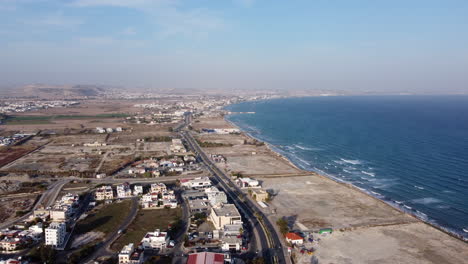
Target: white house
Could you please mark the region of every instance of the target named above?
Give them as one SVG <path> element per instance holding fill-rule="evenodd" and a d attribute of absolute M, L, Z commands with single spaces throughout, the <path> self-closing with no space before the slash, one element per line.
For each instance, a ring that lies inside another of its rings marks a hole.
<path fill-rule="evenodd" d="M 124 184 L 117 186 L 117 196 L 120 198 L 127 198 L 132 196 L 132 194 L 130 186 L 128 183 L 124 183 Z"/>
<path fill-rule="evenodd" d="M 261 187 L 259 182 L 256 180 L 249 178 L 239 178 L 236 180 L 236 184 L 242 188 L 259 188 Z"/>
<path fill-rule="evenodd" d="M 141 242 L 141 244 L 144 249 L 160 249 L 165 248 L 169 238 L 167 235 L 167 232 L 162 232 L 158 229 L 153 232 L 148 232 L 144 237 Z"/>
<path fill-rule="evenodd" d="M 134 187 L 133 194 L 135 196 L 139 196 L 137 195 L 143 194 L 143 186 L 139 185 L 135 185 Z"/>
<path fill-rule="evenodd" d="M 207 188 L 213 185 L 208 177 L 197 177 L 199 178 L 189 179 L 183 179 L 179 182 L 181 182 L 181 186 L 188 188 Z"/>

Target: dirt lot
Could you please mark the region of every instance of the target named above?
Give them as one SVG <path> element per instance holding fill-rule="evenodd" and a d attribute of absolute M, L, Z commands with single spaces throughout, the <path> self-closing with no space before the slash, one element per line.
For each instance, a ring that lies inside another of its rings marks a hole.
<path fill-rule="evenodd" d="M 37 195 L 19 195 L 13 198 L 10 198 L 6 196 L 2 196 L 0 199 L 0 221 L 5 221 L 12 218 L 16 217 L 16 213 L 22 211 L 26 212 L 30 210 L 37 196 Z M 14 196 L 9 196 L 12 197 Z"/>
<path fill-rule="evenodd" d="M 196 130 L 200 130 L 203 128 L 209 128 L 213 129 L 218 128 L 236 128 L 233 126 L 225 121 L 223 117 L 215 117 L 205 118 L 201 117 L 203 118 L 198 118 L 197 121 L 196 121 L 192 123 L 192 127 Z"/>
<path fill-rule="evenodd" d="M 366 228 L 343 232 L 336 232 L 325 237 L 318 236 L 322 239 L 316 245 L 317 250 L 316 255 L 320 263 L 371 263 L 380 264 L 403 263 L 413 263 L 417 264 L 430 263 L 438 264 L 445 263 L 465 263 L 468 258 L 468 247 L 466 243 L 451 237 L 423 223 L 422 222 L 403 225 Z"/>
<path fill-rule="evenodd" d="M 269 209 L 276 208 L 278 214 L 270 216 L 275 220 L 280 217 L 286 217 L 295 229 L 307 229 L 316 231 L 320 228 L 331 227 L 336 231 L 332 234 L 327 236 L 316 236 L 321 240 L 314 246 L 317 250 L 318 263 L 463 263 L 467 256 L 467 244 L 423 223 L 412 217 L 396 210 L 382 202 L 356 190 L 321 176 L 305 176 L 301 177 L 271 178 L 263 178 L 263 188 L 272 189 L 279 194 L 274 198 Z"/>
<path fill-rule="evenodd" d="M 32 146 L 12 146 L 10 147 L 0 147 L 0 167 L 2 167 L 7 164 L 11 162 L 36 149 L 36 147 Z"/>
<path fill-rule="evenodd" d="M 203 149 L 209 154 L 222 154 L 227 160 L 226 164 L 219 164 L 220 169 L 225 169 L 229 172 L 239 172 L 254 177 L 288 174 L 301 174 L 303 172 L 295 167 L 286 160 L 271 150 L 266 146 L 259 146 L 244 144 L 244 140 L 249 139 L 243 135 L 233 135 L 235 134 L 221 135 L 210 134 L 208 135 L 202 134 L 196 138 L 205 142 L 213 142 L 234 145 L 231 147 L 208 147 Z"/>

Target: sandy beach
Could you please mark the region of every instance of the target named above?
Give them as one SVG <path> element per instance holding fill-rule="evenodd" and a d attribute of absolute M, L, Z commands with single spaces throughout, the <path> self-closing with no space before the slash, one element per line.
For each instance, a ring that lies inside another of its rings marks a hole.
<path fill-rule="evenodd" d="M 327 177 L 311 172 L 301 170 L 286 158 L 267 145 L 257 146 L 244 144 L 244 139 L 253 140 L 249 135 L 243 133 L 239 135 L 229 134 L 200 134 L 196 137 L 201 141 L 231 144 L 231 147 L 212 147 L 204 149 L 211 154 L 220 154 L 226 157 L 227 163 L 217 165 L 227 172 L 240 172 L 247 176 L 253 177 L 261 181 L 264 189 L 271 189 L 277 194 L 266 211 L 273 222 L 282 217 L 286 217 L 289 221 L 291 228 L 298 230 L 316 231 L 321 228 L 333 228 L 336 232 L 327 236 L 316 236 L 320 240 L 313 243 L 319 263 L 464 263 L 468 257 L 468 247 L 467 243 L 446 233 L 359 190 L 347 184 L 337 182 Z M 203 128 L 231 128 L 236 126 L 221 118 L 201 118 L 194 126 L 195 130 Z M 298 258 L 298 263 L 310 263 L 310 257 Z M 276 209 L 276 213 L 271 213 L 272 209 Z"/>

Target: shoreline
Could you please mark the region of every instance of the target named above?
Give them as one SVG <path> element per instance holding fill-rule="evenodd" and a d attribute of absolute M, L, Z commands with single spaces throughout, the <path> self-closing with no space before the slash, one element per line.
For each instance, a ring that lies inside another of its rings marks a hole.
<path fill-rule="evenodd" d="M 228 114 L 222 117 L 227 123 L 239 129 L 243 135 L 261 142 L 263 142 L 268 149 L 284 160 L 289 164 L 298 170 L 312 174 L 334 182 L 346 187 L 354 191 L 357 191 L 367 196 L 372 198 L 377 201 L 383 203 L 388 206 L 392 209 L 404 214 L 410 216 L 418 221 L 438 230 L 446 234 L 463 242 L 468 243 L 468 238 L 463 237 L 462 235 L 445 229 L 444 227 L 434 224 L 427 220 L 425 220 L 420 217 L 397 206 L 392 205 L 389 201 L 384 200 L 374 196 L 362 189 L 350 183 L 342 181 L 331 176 L 324 175 L 319 172 L 306 170 L 301 168 L 297 165 L 285 155 L 278 150 L 271 144 L 263 140 L 256 137 L 245 131 L 239 126 L 233 122 L 227 119 Z"/>

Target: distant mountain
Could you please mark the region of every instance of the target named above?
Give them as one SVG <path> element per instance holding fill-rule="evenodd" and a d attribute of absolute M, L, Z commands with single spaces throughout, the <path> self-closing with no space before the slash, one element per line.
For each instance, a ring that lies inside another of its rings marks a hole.
<path fill-rule="evenodd" d="M 100 86 L 92 85 L 54 85 L 36 84 L 28 85 L 11 89 L 8 94 L 10 96 L 30 98 L 47 99 L 77 99 L 93 97 L 98 97 L 104 94 L 106 90 Z"/>

